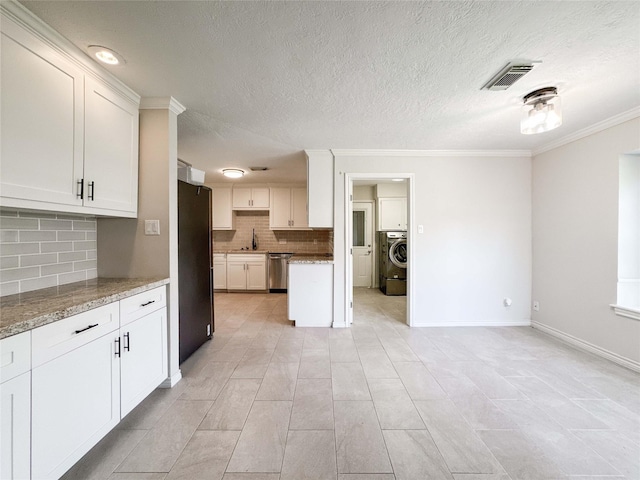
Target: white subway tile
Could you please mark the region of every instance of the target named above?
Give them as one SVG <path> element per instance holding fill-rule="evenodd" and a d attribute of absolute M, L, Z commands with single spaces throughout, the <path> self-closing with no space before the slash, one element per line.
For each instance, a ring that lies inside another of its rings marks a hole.
<path fill-rule="evenodd" d="M 19 266 L 19 257 L 17 256 L 14 256 L 10 257 L 0 257 L 0 269 L 2 269 L 15 268 Z"/>
<path fill-rule="evenodd" d="M 0 244 L 0 256 L 16 255 L 38 253 L 40 252 L 40 247 L 39 243 L 11 243 L 7 244 Z"/>
<path fill-rule="evenodd" d="M 7 230 L 37 230 L 39 227 L 39 220 L 31 218 L 9 217 L 2 217 L 0 220 L 0 229 Z"/>

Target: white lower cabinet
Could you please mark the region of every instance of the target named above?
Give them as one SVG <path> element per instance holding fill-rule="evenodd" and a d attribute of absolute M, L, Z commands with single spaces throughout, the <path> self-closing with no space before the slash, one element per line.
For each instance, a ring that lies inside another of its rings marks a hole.
<path fill-rule="evenodd" d="M 30 405 L 31 395 L 31 332 L 25 332 L 20 334 L 0 340 L 0 476 L 2 480 L 20 480 L 30 478 L 30 449 L 31 415 Z"/>
<path fill-rule="evenodd" d="M 290 263 L 288 275 L 288 319 L 294 321 L 296 327 L 331 327 L 333 323 L 333 264 L 306 264 Z"/>
<path fill-rule="evenodd" d="M 32 426 L 32 479 L 58 479 L 120 421 L 120 364 L 121 342 L 119 334 L 119 303 L 115 302 L 32 330 L 32 397 L 31 404 Z"/>
<path fill-rule="evenodd" d="M 213 280 L 214 290 L 227 290 L 227 265 L 226 254 L 213 254 Z"/>
<path fill-rule="evenodd" d="M 2 408 L 1 479 L 58 479 L 167 377 L 167 334 L 166 287 L 162 286 L 35 329 L 0 341 L 2 352 L 1 386 Z"/>
<path fill-rule="evenodd" d="M 163 308 L 124 325 L 120 329 L 122 345 L 121 366 L 121 417 L 123 418 L 167 378 L 167 351 L 165 347 L 167 335 L 166 330 L 167 326 L 166 309 Z"/>
<path fill-rule="evenodd" d="M 244 291 L 248 290 L 255 291 L 267 290 L 267 269 L 266 258 L 264 254 L 228 254 L 226 267 L 227 273 L 227 283 L 226 285 L 228 290 Z"/>

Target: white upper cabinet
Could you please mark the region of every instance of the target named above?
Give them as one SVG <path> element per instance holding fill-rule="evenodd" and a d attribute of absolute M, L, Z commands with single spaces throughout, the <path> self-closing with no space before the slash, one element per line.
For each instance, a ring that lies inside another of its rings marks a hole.
<path fill-rule="evenodd" d="M 72 45 L 27 12 L 18 3 L 4 2 L 0 8 L 0 25 L 2 36 L 0 111 L 1 127 L 0 206 L 113 216 L 135 217 L 137 213 L 138 125 L 139 96 L 87 59 Z"/>
<path fill-rule="evenodd" d="M 232 205 L 234 210 L 268 210 L 270 205 L 269 200 L 269 188 L 264 187 L 262 188 L 248 188 L 243 187 L 239 188 L 233 188 L 233 196 Z"/>
<path fill-rule="evenodd" d="M 1 183 L 2 196 L 14 199 L 28 199 L 56 204 L 82 206 L 82 201 L 76 194 L 76 182 L 83 178 L 83 145 L 84 75 L 82 71 L 13 22 L 2 17 L 1 91 Z"/>
<path fill-rule="evenodd" d="M 308 208 L 308 226 L 314 228 L 333 228 L 334 208 L 334 157 L 330 150 L 306 150 L 307 162 Z"/>
<path fill-rule="evenodd" d="M 84 192 L 85 204 L 97 208 L 135 213 L 137 209 L 138 177 L 138 138 L 139 116 L 138 107 L 122 97 L 117 92 L 87 76 L 85 92 L 85 131 Z"/>
<path fill-rule="evenodd" d="M 307 189 L 303 187 L 285 188 L 280 187 L 271 189 L 270 229 L 275 230 L 294 230 L 309 229 L 307 213 Z"/>
<path fill-rule="evenodd" d="M 377 230 L 379 231 L 390 230 L 407 230 L 407 200 L 403 197 L 399 197 L 395 198 L 378 198 L 378 223 Z"/>
<path fill-rule="evenodd" d="M 216 187 L 212 189 L 212 230 L 235 230 L 235 215 L 232 208 L 232 189 L 229 187 Z"/>

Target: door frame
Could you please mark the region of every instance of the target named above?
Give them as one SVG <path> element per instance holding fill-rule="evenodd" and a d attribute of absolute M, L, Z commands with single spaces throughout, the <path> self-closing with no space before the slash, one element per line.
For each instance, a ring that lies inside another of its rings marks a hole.
<path fill-rule="evenodd" d="M 414 205 L 414 199 L 415 177 L 413 173 L 344 173 L 345 186 L 344 190 L 345 194 L 344 202 L 345 208 L 344 214 L 345 218 L 344 243 L 345 247 L 344 255 L 345 260 L 345 276 L 344 280 L 345 290 L 344 315 L 346 327 L 351 327 L 353 320 L 353 260 L 351 252 L 352 242 L 352 227 L 353 181 L 358 180 L 387 180 L 395 178 L 401 178 L 407 180 L 407 245 L 408 249 L 407 280 L 407 310 L 406 325 L 414 326 L 414 300 L 415 272 L 414 263 L 415 259 L 414 250 L 414 239 L 413 230 L 415 210 Z"/>
<path fill-rule="evenodd" d="M 376 266 L 375 255 L 376 251 L 375 226 L 375 219 L 376 215 L 375 206 L 375 202 L 372 200 L 358 200 L 351 203 L 368 204 L 371 208 L 371 217 L 369 220 L 369 233 L 371 240 L 371 252 L 370 257 L 371 271 L 370 278 L 370 288 L 375 288 L 377 282 L 375 282 L 376 272 Z M 351 222 L 353 219 L 351 217 Z M 353 211 L 353 208 L 350 210 Z M 353 225 L 350 226 L 353 228 Z"/>

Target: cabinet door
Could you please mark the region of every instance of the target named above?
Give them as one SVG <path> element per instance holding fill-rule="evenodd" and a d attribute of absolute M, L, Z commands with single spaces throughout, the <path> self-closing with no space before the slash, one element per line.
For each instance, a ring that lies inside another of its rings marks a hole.
<path fill-rule="evenodd" d="M 231 188 L 212 188 L 212 230 L 234 230 L 233 217 Z"/>
<path fill-rule="evenodd" d="M 247 263 L 247 290 L 266 290 L 266 263 L 263 259 L 263 261 L 256 261 Z"/>
<path fill-rule="evenodd" d="M 121 360 L 121 419 L 126 415 L 167 378 L 166 332 L 166 308 L 162 308 L 124 326 L 121 330 L 122 351 Z"/>
<path fill-rule="evenodd" d="M 270 229 L 290 229 L 291 227 L 290 223 L 291 219 L 290 213 L 291 211 L 291 188 L 271 188 L 270 191 L 271 199 L 270 216 Z"/>
<path fill-rule="evenodd" d="M 399 198 L 380 198 L 378 204 L 378 215 L 379 221 L 378 230 L 406 230 L 406 198 L 397 197 Z"/>
<path fill-rule="evenodd" d="M 226 270 L 227 265 L 225 260 L 218 261 L 214 260 L 214 289 L 227 289 L 227 274 Z"/>
<path fill-rule="evenodd" d="M 307 197 L 307 192 L 306 188 L 291 188 L 291 224 L 294 229 L 308 229 Z"/>
<path fill-rule="evenodd" d="M 116 354 L 118 348 L 115 342 L 119 337 L 117 331 L 103 336 L 32 370 L 32 475 L 33 479 L 58 478 L 76 462 L 120 421 L 120 361 Z"/>
<path fill-rule="evenodd" d="M 246 277 L 246 264 L 244 263 L 228 261 L 227 264 L 227 290 L 246 290 L 247 286 Z"/>
<path fill-rule="evenodd" d="M 0 70 L 0 120 L 1 124 L 0 155 L 2 159 L 0 170 L 2 205 L 21 206 L 50 209 L 56 205 L 82 206 L 82 200 L 76 196 L 76 184 L 83 176 L 83 118 L 84 112 L 83 73 L 50 48 L 5 17 L 2 17 L 2 50 Z"/>
<path fill-rule="evenodd" d="M 87 77 L 85 92 L 85 187 L 84 204 L 90 207 L 131 213 L 134 217 L 137 213 L 138 175 L 138 108 L 102 83 Z"/>
<path fill-rule="evenodd" d="M 251 204 L 251 188 L 233 188 L 232 200 L 232 204 L 233 208 L 244 209 L 250 208 Z"/>
<path fill-rule="evenodd" d="M 31 373 L 27 372 L 0 385 L 0 478 L 8 480 L 30 479 L 30 429 Z"/>
<path fill-rule="evenodd" d="M 270 204 L 270 195 L 269 188 L 253 188 L 251 193 L 252 199 L 251 205 L 253 207 L 251 208 L 268 209 Z"/>

